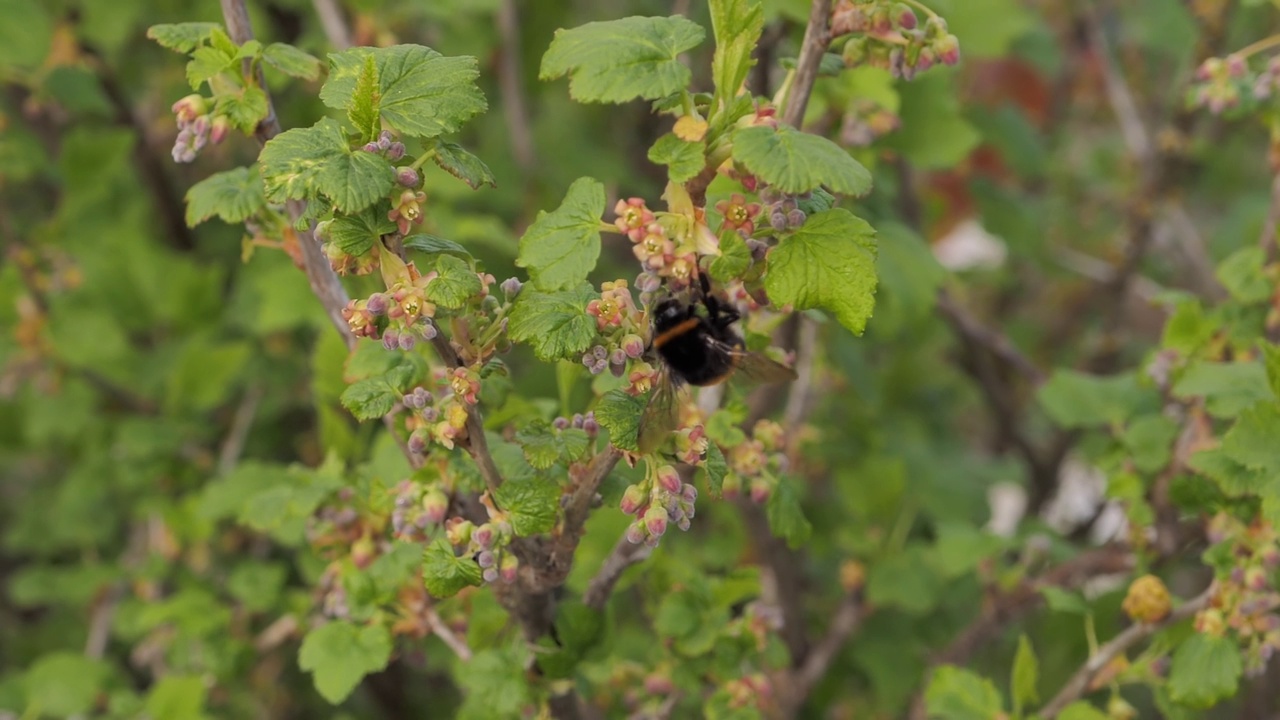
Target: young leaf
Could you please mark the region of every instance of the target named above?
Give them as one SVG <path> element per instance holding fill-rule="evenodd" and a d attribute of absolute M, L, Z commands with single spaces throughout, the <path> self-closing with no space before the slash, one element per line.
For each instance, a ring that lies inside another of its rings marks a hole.
<path fill-rule="evenodd" d="M 429 138 L 457 131 L 467 121 L 488 107 L 483 94 L 475 83 L 479 73 L 476 57 L 445 57 L 425 46 L 404 44 L 385 48 L 361 47 L 330 55 L 330 76 L 321 91 L 321 100 L 329 107 L 346 110 L 351 107 L 359 78 L 363 74 L 367 56 L 372 56 L 376 62 L 380 102 L 377 107 L 383 122 L 407 136 Z"/>
<path fill-rule="evenodd" d="M 707 452 L 703 462 L 698 469 L 699 475 L 704 478 L 705 485 L 711 497 L 716 498 L 721 497 L 723 481 L 728 471 L 727 464 L 722 452 L 717 444 L 709 441 Z"/>
<path fill-rule="evenodd" d="M 216 173 L 198 182 L 189 189 L 186 195 L 186 223 L 192 228 L 215 215 L 230 225 L 240 223 L 266 207 L 262 179 L 256 167 L 241 167 L 227 171 Z"/>
<path fill-rule="evenodd" d="M 1173 395 L 1183 400 L 1202 396 L 1205 400 L 1205 408 L 1213 416 L 1223 418 L 1235 417 L 1242 411 L 1257 402 L 1276 398 L 1269 384 L 1267 369 L 1257 362 L 1239 362 L 1223 363 L 1202 361 L 1193 363 L 1181 376 L 1172 388 Z"/>
<path fill-rule="evenodd" d="M 1130 372 L 1106 377 L 1101 377 L 1066 369 L 1060 369 L 1039 389 L 1038 400 L 1052 419 L 1061 426 L 1067 428 L 1092 426 L 1123 422 L 1133 413 L 1145 393 L 1138 385 L 1134 374 Z"/>
<path fill-rule="evenodd" d="M 1040 589 L 1041 594 L 1045 597 L 1049 609 L 1056 612 L 1082 615 L 1086 615 L 1090 612 L 1090 608 L 1082 596 L 1078 593 L 1064 590 L 1055 586 L 1047 585 Z"/>
<path fill-rule="evenodd" d="M 648 159 L 654 163 L 668 166 L 668 176 L 672 182 L 681 183 L 691 179 L 701 171 L 706 163 L 704 142 L 686 142 L 672 133 L 667 133 L 658 139 L 648 151 Z"/>
<path fill-rule="evenodd" d="M 319 77 L 320 67 L 320 61 L 313 56 L 291 45 L 277 42 L 267 45 L 262 52 L 262 58 L 264 62 L 285 74 L 293 77 L 308 80 L 314 80 Z"/>
<path fill-rule="evenodd" d="M 205 716 L 202 711 L 205 703 L 207 688 L 203 678 L 197 675 L 171 675 L 160 679 L 148 692 L 145 707 L 150 717 L 168 720 L 204 720 Z"/>
<path fill-rule="evenodd" d="M 221 95 L 218 99 L 215 111 L 226 115 L 233 126 L 245 133 L 252 133 L 270 111 L 269 105 L 266 94 L 261 88 L 254 86 L 247 86 L 236 92 Z"/>
<path fill-rule="evenodd" d="M 570 74 L 570 96 L 580 102 L 622 103 L 638 98 L 651 100 L 664 97 L 688 88 L 691 78 L 691 71 L 677 59 L 680 54 L 698 45 L 706 34 L 701 26 L 683 17 L 632 17 L 611 21 L 590 23 L 571 29 L 559 29 L 542 60 L 539 79 L 551 80 Z"/>
<path fill-rule="evenodd" d="M 1268 342 L 1262 344 L 1263 356 L 1265 372 L 1268 384 L 1274 397 L 1280 398 L 1280 346 Z"/>
<path fill-rule="evenodd" d="M 328 229 L 329 240 L 349 255 L 359 256 L 369 252 L 375 244 L 379 242 L 382 236 L 396 231 L 396 225 L 386 218 L 386 214 L 378 211 L 374 206 L 354 215 L 336 214 Z"/>
<path fill-rule="evenodd" d="M 621 389 L 615 389 L 602 396 L 594 408 L 594 415 L 599 425 L 608 430 L 611 444 L 621 449 L 633 452 L 638 451 L 636 440 L 642 413 L 645 406 L 645 399 L 631 396 Z"/>
<path fill-rule="evenodd" d="M 1058 720 L 1110 720 L 1111 716 L 1107 715 L 1090 704 L 1086 701 L 1081 700 L 1073 703 L 1064 708 L 1061 713 L 1057 716 Z"/>
<path fill-rule="evenodd" d="M 378 67 L 373 55 L 369 54 L 365 56 L 355 83 L 347 108 L 348 119 L 356 129 L 361 141 L 368 142 L 375 141 L 381 130 L 381 121 L 379 111 L 381 96 L 379 85 Z"/>
<path fill-rule="evenodd" d="M 83 715 L 91 709 L 100 690 L 100 684 L 106 679 L 108 668 L 103 662 L 69 652 L 54 652 L 42 656 L 31 665 L 22 678 L 28 705 L 37 711 L 31 717 L 70 717 Z"/>
<path fill-rule="evenodd" d="M 1280 409 L 1273 400 L 1259 403 L 1244 411 L 1224 437 L 1222 447 L 1230 458 L 1249 468 L 1273 474 L 1280 470 L 1280 444 L 1275 441 L 1280 432 Z"/>
<path fill-rule="evenodd" d="M 191 58 L 186 67 L 186 79 L 193 90 L 198 90 L 202 84 L 224 72 L 229 71 L 238 64 L 235 51 L 226 52 L 211 46 L 202 46 L 196 48 L 191 54 Z"/>
<path fill-rule="evenodd" d="M 445 171 L 469 185 L 472 189 L 476 189 L 485 184 L 497 188 L 496 179 L 489 167 L 479 158 L 458 144 L 446 141 L 438 141 L 435 146 L 436 152 L 433 159 L 436 164 Z"/>
<path fill-rule="evenodd" d="M 380 155 L 350 148 L 340 125 L 333 119 L 325 118 L 312 127 L 289 130 L 267 142 L 260 155 L 261 170 L 268 200 L 282 202 L 289 199 L 307 199 L 316 193 L 326 197 L 336 209 L 348 214 L 359 212 L 383 198 L 390 192 L 395 180 L 390 164 Z"/>
<path fill-rule="evenodd" d="M 740 91 L 750 69 L 756 63 L 751 55 L 763 30 L 764 22 L 764 13 L 760 3 L 747 0 L 712 0 L 709 4 L 714 38 L 716 45 L 712 62 L 712 76 L 715 89 L 715 109 L 728 105 L 728 99 L 735 97 Z"/>
<path fill-rule="evenodd" d="M 529 464 L 536 469 L 545 470 L 554 465 L 561 453 L 562 447 L 552 428 L 544 422 L 536 421 L 516 432 L 515 441 L 520 445 Z"/>
<path fill-rule="evenodd" d="M 721 254 L 713 259 L 708 269 L 713 279 L 722 282 L 727 282 L 741 277 L 752 264 L 752 254 L 744 239 L 735 230 L 727 229 L 721 233 L 719 245 Z"/>
<path fill-rule="evenodd" d="M 481 290 L 481 283 L 476 273 L 466 261 L 452 255 L 442 254 L 437 257 L 434 269 L 440 274 L 426 286 L 426 292 L 428 299 L 440 306 L 449 309 L 456 309 L 461 307 L 471 298 L 479 294 Z"/>
<path fill-rule="evenodd" d="M 1269 473 L 1250 468 L 1234 459 L 1222 448 L 1218 447 L 1194 453 L 1188 459 L 1188 467 L 1214 482 L 1225 495 L 1232 498 L 1258 494 L 1268 489 L 1271 483 Z"/>
<path fill-rule="evenodd" d="M 989 720 L 1002 712 L 1002 700 L 998 691 L 989 680 L 970 671 L 948 664 L 936 669 L 925 693 L 925 699 L 929 717 L 947 718 L 947 720 Z"/>
<path fill-rule="evenodd" d="M 1218 266 L 1216 275 L 1235 300 L 1244 303 L 1256 303 L 1265 301 L 1271 297 L 1273 290 L 1273 285 L 1264 272 L 1265 252 L 1261 247 L 1245 247 L 1231 254 Z"/>
<path fill-rule="evenodd" d="M 399 393 L 387 383 L 383 377 L 370 377 L 358 381 L 347 387 L 340 397 L 341 403 L 359 420 L 375 419 L 386 415 L 392 408 L 399 397 Z"/>
<path fill-rule="evenodd" d="M 299 655 L 299 666 L 304 670 L 312 673 L 315 687 L 328 702 L 336 704 L 346 699 L 365 676 L 383 669 L 390 658 L 392 647 L 390 633 L 380 625 L 370 625 L 362 628 L 342 620 L 328 623 L 308 633 L 302 644 Z"/>
<path fill-rule="evenodd" d="M 404 239 L 403 244 L 405 248 L 419 251 L 431 255 L 438 255 L 445 254 L 460 258 L 468 262 L 468 264 L 474 266 L 475 260 L 468 250 L 456 242 L 428 234 L 415 234 Z"/>
<path fill-rule="evenodd" d="M 799 194 L 815 190 L 824 185 L 836 194 L 859 196 L 871 191 L 872 182 L 871 173 L 841 147 L 821 136 L 803 132 L 786 125 L 780 125 L 776 129 L 766 126 L 756 126 L 739 129 L 733 134 L 733 158 L 755 175 L 782 192 L 793 194 Z"/>
<path fill-rule="evenodd" d="M 575 181 L 570 187 L 562 204 L 553 212 L 540 211 L 536 219 L 520 239 L 516 265 L 529 270 L 532 283 L 538 290 L 547 291 L 563 290 L 583 282 L 594 268 L 600 252 L 600 226 L 605 203 L 604 185 L 593 178 L 583 177 Z"/>
<path fill-rule="evenodd" d="M 1172 698 L 1179 703 L 1200 709 L 1209 708 L 1219 701 L 1235 694 L 1243 670 L 1239 647 L 1232 639 L 1225 637 L 1214 637 L 1197 632 L 1178 647 L 1172 658 L 1168 682 Z"/>
<path fill-rule="evenodd" d="M 560 488 L 557 484 L 549 480 L 533 478 L 521 481 L 513 481 L 509 480 L 499 487 L 495 498 L 498 504 L 508 515 L 514 532 L 519 536 L 530 536 L 549 531 L 556 525 L 561 493 Z"/>
<path fill-rule="evenodd" d="M 573 289 L 550 293 L 542 293 L 531 287 L 525 287 L 517 297 L 509 317 L 508 330 L 512 341 L 530 344 L 537 358 L 547 362 L 558 359 L 574 359 L 590 347 L 596 336 L 596 319 L 586 312 L 586 304 L 596 296 L 590 285 L 584 283 Z"/>
<path fill-rule="evenodd" d="M 812 526 L 801 510 L 799 498 L 793 485 L 789 480 L 781 477 L 769 498 L 766 507 L 767 520 L 773 533 L 777 536 L 784 539 L 790 548 L 795 549 L 807 542 L 812 531 Z"/>
<path fill-rule="evenodd" d="M 877 280 L 875 269 L 877 249 L 875 232 L 869 224 L 844 209 L 835 209 L 809 217 L 801 228 L 781 241 L 767 256 L 767 273 L 763 281 L 771 303 L 778 305 L 792 305 L 798 310 L 821 308 L 834 314 L 838 321 L 855 334 L 861 334 L 874 309 Z"/>
<path fill-rule="evenodd" d="M 1021 716 L 1023 708 L 1036 704 L 1039 700 L 1037 685 L 1039 676 L 1038 661 L 1036 654 L 1027 636 L 1023 634 L 1019 639 L 1018 648 L 1015 655 L 1011 676 L 1011 691 L 1015 716 Z"/>
<path fill-rule="evenodd" d="M 147 31 L 146 35 L 163 47 L 181 53 L 189 53 L 209 38 L 212 31 L 220 27 L 217 23 L 203 22 L 189 22 L 173 24 L 159 24 L 151 26 Z"/>
<path fill-rule="evenodd" d="M 442 536 L 428 546 L 424 553 L 423 576 L 426 588 L 432 596 L 443 599 L 454 595 L 467 586 L 479 586 L 483 579 L 482 571 L 478 564 L 469 558 L 455 556 L 453 548 Z"/>

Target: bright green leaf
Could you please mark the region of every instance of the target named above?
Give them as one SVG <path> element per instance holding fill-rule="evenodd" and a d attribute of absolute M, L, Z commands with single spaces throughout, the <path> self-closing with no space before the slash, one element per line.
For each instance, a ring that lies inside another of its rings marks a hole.
<path fill-rule="evenodd" d="M 357 131 L 359 140 L 365 142 L 375 142 L 381 131 L 381 117 L 379 111 L 381 99 L 377 62 L 371 53 L 365 56 L 347 105 L 347 117 Z"/>
<path fill-rule="evenodd" d="M 609 392 L 600 398 L 594 409 L 594 416 L 600 426 L 608 430 L 611 444 L 621 449 L 633 452 L 638 451 L 636 440 L 642 413 L 645 406 L 645 399 L 631 396 L 620 388 Z"/>
<path fill-rule="evenodd" d="M 1276 398 L 1270 388 L 1266 369 L 1258 362 L 1242 362 L 1224 363 L 1203 361 L 1193 363 L 1179 378 L 1172 388 L 1173 395 L 1179 399 L 1204 398 L 1206 410 L 1215 417 L 1230 418 L 1257 402 Z"/>
<path fill-rule="evenodd" d="M 605 201 L 604 185 L 598 181 L 584 176 L 571 185 L 562 204 L 552 212 L 541 211 L 519 241 L 519 254 L 515 265 L 528 269 L 532 283 L 538 290 L 547 291 L 563 290 L 582 283 L 594 268 L 600 252 L 600 230 Z"/>
<path fill-rule="evenodd" d="M 496 502 L 508 515 L 514 532 L 519 536 L 525 537 L 547 532 L 555 527 L 560 506 L 561 491 L 557 484 L 548 480 L 538 479 L 531 479 L 522 481 L 507 480 L 496 492 Z"/>
<path fill-rule="evenodd" d="M 1230 458 L 1247 467 L 1274 475 L 1280 471 L 1280 443 L 1275 441 L 1280 435 L 1280 407 L 1273 401 L 1260 403 L 1244 411 L 1224 437 L 1222 447 Z"/>
<path fill-rule="evenodd" d="M 746 0 L 712 0 L 709 4 L 714 38 L 716 45 L 712 61 L 712 72 L 716 101 L 713 111 L 729 104 L 729 100 L 738 95 L 751 68 L 755 63 L 752 54 L 762 33 L 764 24 L 764 13 L 761 3 Z"/>
<path fill-rule="evenodd" d="M 741 277 L 752 264 L 752 254 L 744 239 L 735 231 L 731 229 L 727 229 L 721 233 L 719 241 L 720 255 L 714 258 L 708 269 L 713 279 L 722 282 L 727 282 Z"/>
<path fill-rule="evenodd" d="M 213 29 L 221 27 L 216 23 L 204 22 L 187 22 L 189 23 L 166 24 L 153 25 L 147 31 L 147 37 L 153 40 L 163 47 L 181 53 L 189 53 L 209 38 Z"/>
<path fill-rule="evenodd" d="M 1011 674 L 1011 693 L 1013 698 L 1014 714 L 1021 715 L 1022 709 L 1033 705 L 1039 701 L 1039 696 L 1037 686 L 1039 678 L 1039 669 L 1037 656 L 1027 636 L 1024 634 L 1020 636 Z"/>
<path fill-rule="evenodd" d="M 396 225 L 388 219 L 385 212 L 380 212 L 376 205 L 354 215 L 336 214 L 328 228 L 328 239 L 344 252 L 350 255 L 359 256 L 368 253 L 376 244 L 380 243 L 382 236 L 396 231 Z"/>
<path fill-rule="evenodd" d="M 716 498 L 721 497 L 723 481 L 729 470 L 724 456 L 717 443 L 709 442 L 707 451 L 704 460 L 698 468 L 698 475 L 703 478 L 705 486 L 711 497 Z"/>
<path fill-rule="evenodd" d="M 405 248 L 419 251 L 431 255 L 448 254 L 466 260 L 468 264 L 474 266 L 475 259 L 468 250 L 456 242 L 428 234 L 415 234 L 404 239 L 403 244 Z"/>
<path fill-rule="evenodd" d="M 302 643 L 299 655 L 299 666 L 305 671 L 312 672 L 315 687 L 326 700 L 334 705 L 346 699 L 366 675 L 383 669 L 389 660 L 392 648 L 391 636 L 385 628 L 379 625 L 360 627 L 345 621 L 333 621 L 309 632 Z"/>
<path fill-rule="evenodd" d="M 559 29 L 542 60 L 539 79 L 552 80 L 570 74 L 570 96 L 580 102 L 622 103 L 638 98 L 651 100 L 668 96 L 688 88 L 692 72 L 677 58 L 680 54 L 698 45 L 706 34 L 701 26 L 683 17 L 631 17 L 610 21 L 589 23 L 570 29 Z"/>
<path fill-rule="evenodd" d="M 455 309 L 462 307 L 466 302 L 480 293 L 482 287 L 479 277 L 467 261 L 450 254 L 442 254 L 437 257 L 434 269 L 440 274 L 426 286 L 426 293 L 429 300 L 444 308 Z"/>
<path fill-rule="evenodd" d="M 1217 269 L 1217 277 L 1233 298 L 1243 303 L 1257 303 L 1267 301 L 1275 290 L 1274 284 L 1268 278 L 1264 270 L 1265 252 L 1261 247 L 1252 246 L 1238 250 L 1222 261 Z"/>
<path fill-rule="evenodd" d="M 156 720 L 202 720 L 205 716 L 202 711 L 205 703 L 207 689 L 204 679 L 195 675 L 170 675 L 160 679 L 149 691 L 145 703 L 147 713 Z"/>
<path fill-rule="evenodd" d="M 1187 463 L 1191 469 L 1213 481 L 1223 493 L 1229 497 L 1238 497 L 1257 494 L 1267 489 L 1270 484 L 1268 473 L 1253 469 L 1235 460 L 1222 447 L 1198 451 L 1190 456 Z"/>
<path fill-rule="evenodd" d="M 231 170 L 212 174 L 194 185 L 187 191 L 186 198 L 187 206 L 185 219 L 188 226 L 194 227 L 215 215 L 228 224 L 240 224 L 266 207 L 262 178 L 256 167 L 240 167 Z"/>
<path fill-rule="evenodd" d="M 822 186 L 837 194 L 859 196 L 870 191 L 872 184 L 871 173 L 842 148 L 822 136 L 803 132 L 787 125 L 779 125 L 776 129 L 766 126 L 756 126 L 739 129 L 733 134 L 733 157 L 755 175 L 784 193 L 799 194 L 815 190 Z"/>
<path fill-rule="evenodd" d="M 261 151 L 260 160 L 267 198 L 277 203 L 290 199 L 307 199 L 316 194 L 324 196 L 339 210 L 345 213 L 358 213 L 388 195 L 396 179 L 388 161 L 378 154 L 351 149 L 340 125 L 332 119 L 325 118 L 312 127 L 289 130 L 270 140 Z"/>
<path fill-rule="evenodd" d="M 764 281 L 770 301 L 775 305 L 792 305 L 798 310 L 818 308 L 831 312 L 839 322 L 855 334 L 861 334 L 874 309 L 877 280 L 875 268 L 877 251 L 875 231 L 863 220 L 844 209 L 835 209 L 809 217 L 801 228 L 782 240 L 767 256 L 768 268 Z"/>
<path fill-rule="evenodd" d="M 534 287 L 525 287 L 517 297 L 509 316 L 508 333 L 514 342 L 530 344 L 539 360 L 574 359 L 590 347 L 596 336 L 596 319 L 585 311 L 588 302 L 596 296 L 590 285 L 584 283 L 574 289 L 551 293 L 538 292 Z"/>
<path fill-rule="evenodd" d="M 774 535 L 785 540 L 788 546 L 793 549 L 801 547 L 810 538 L 812 527 L 802 510 L 798 494 L 792 482 L 785 478 L 780 478 L 769 498 L 766 507 L 766 515 L 770 528 Z"/>
<path fill-rule="evenodd" d="M 1134 412 L 1145 391 L 1137 385 L 1135 374 L 1131 373 L 1102 377 L 1060 368 L 1038 391 L 1038 400 L 1052 419 L 1061 426 L 1066 428 L 1083 427 L 1123 422 Z"/>
<path fill-rule="evenodd" d="M 1053 586 L 1046 585 L 1039 590 L 1045 598 L 1048 606 L 1052 611 L 1082 615 L 1086 615 L 1090 612 L 1090 608 L 1082 596 L 1078 593 L 1066 590 Z"/>
<path fill-rule="evenodd" d="M 481 186 L 486 184 L 492 187 L 497 187 L 496 178 L 486 163 L 476 156 L 458 144 L 446 141 L 438 141 L 435 148 L 436 151 L 432 159 L 439 167 L 465 183 L 473 189 L 477 189 Z"/>
<path fill-rule="evenodd" d="M 1061 713 L 1057 716 L 1057 720 L 1109 720 L 1111 716 L 1104 713 L 1085 701 L 1081 700 L 1070 704 L 1064 708 Z"/>
<path fill-rule="evenodd" d="M 696 176 L 704 167 L 706 163 L 704 142 L 686 142 L 671 132 L 660 137 L 648 151 L 648 159 L 654 163 L 668 166 L 668 177 L 673 182 L 682 183 Z"/>
<path fill-rule="evenodd" d="M 199 46 L 191 54 L 191 58 L 186 67 L 186 79 L 193 90 L 199 89 L 202 84 L 221 74 L 232 70 L 238 63 L 235 52 L 226 52 L 210 46 Z"/>
<path fill-rule="evenodd" d="M 260 122 L 266 118 L 270 111 L 269 102 L 265 93 L 261 88 L 254 86 L 248 86 L 239 91 L 220 95 L 214 111 L 227 116 L 232 126 L 248 134 L 254 132 Z"/>
<path fill-rule="evenodd" d="M 929 716 L 954 720 L 990 720 L 1003 710 L 1000 694 L 991 681 L 973 672 L 950 665 L 942 665 L 935 670 L 925 694 L 925 699 Z"/>
<path fill-rule="evenodd" d="M 1235 641 L 1227 637 L 1217 637 L 1196 633 L 1180 645 L 1173 655 L 1169 673 L 1168 684 L 1172 698 L 1179 703 L 1201 709 L 1210 708 L 1218 702 L 1235 694 L 1243 670 L 1240 649 Z"/>
<path fill-rule="evenodd" d="M 464 588 L 470 586 L 479 586 L 483 579 L 482 571 L 478 564 L 466 557 L 460 558 L 455 555 L 453 548 L 442 536 L 428 546 L 424 553 L 423 576 L 426 588 L 431 595 L 441 599 L 451 597 Z"/>
<path fill-rule="evenodd" d="M 389 413 L 402 395 L 389 385 L 383 377 L 370 377 L 358 381 L 347 387 L 340 397 L 341 404 L 360 420 L 369 420 L 379 418 Z"/>
<path fill-rule="evenodd" d="M 1121 439 L 1128 450 L 1137 469 L 1143 472 L 1155 472 L 1165 467 L 1169 462 L 1172 452 L 1172 445 L 1179 431 L 1179 424 L 1164 415 L 1156 413 L 1138 417 L 1128 424 Z"/>
<path fill-rule="evenodd" d="M 321 63 L 317 58 L 291 45 L 277 42 L 269 44 L 263 49 L 262 58 L 264 62 L 285 74 L 293 77 L 308 80 L 316 80 L 319 76 Z"/>
<path fill-rule="evenodd" d="M 25 673 L 24 686 L 28 707 L 34 710 L 30 717 L 50 716 L 59 717 L 77 716 L 87 712 L 93 705 L 101 684 L 105 681 L 108 668 L 101 662 L 73 652 L 56 652 L 39 657 Z"/>

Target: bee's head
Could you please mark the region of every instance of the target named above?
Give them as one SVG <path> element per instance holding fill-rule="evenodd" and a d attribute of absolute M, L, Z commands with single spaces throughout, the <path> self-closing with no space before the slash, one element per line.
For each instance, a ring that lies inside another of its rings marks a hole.
<path fill-rule="evenodd" d="M 655 308 L 653 314 L 653 325 L 660 330 L 676 324 L 688 317 L 688 306 L 676 298 L 669 298 L 660 302 Z"/>

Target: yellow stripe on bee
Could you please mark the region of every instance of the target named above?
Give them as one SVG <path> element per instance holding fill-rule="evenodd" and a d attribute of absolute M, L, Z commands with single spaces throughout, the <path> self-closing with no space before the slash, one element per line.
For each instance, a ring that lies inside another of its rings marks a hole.
<path fill-rule="evenodd" d="M 673 327 L 661 333 L 654 339 L 653 344 L 654 348 L 660 348 L 667 342 L 695 328 L 700 322 L 699 318 L 693 317 L 685 320 Z"/>

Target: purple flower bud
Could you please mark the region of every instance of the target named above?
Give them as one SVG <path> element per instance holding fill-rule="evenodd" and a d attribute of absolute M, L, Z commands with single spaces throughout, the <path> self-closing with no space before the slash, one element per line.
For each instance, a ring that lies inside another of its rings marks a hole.
<path fill-rule="evenodd" d="M 552 423 L 553 427 L 559 430 L 563 430 L 568 428 L 570 424 L 569 419 L 564 417 L 556 417 Z"/>
<path fill-rule="evenodd" d="M 592 353 L 595 359 L 600 360 L 607 360 L 608 356 L 608 352 L 606 348 L 601 345 L 597 345 L 592 349 Z"/>
<path fill-rule="evenodd" d="M 621 345 L 621 349 L 626 356 L 635 359 L 639 358 L 643 355 L 644 349 L 644 343 L 640 336 L 633 334 L 627 334 L 622 338 Z"/>
<path fill-rule="evenodd" d="M 497 582 L 499 575 L 497 568 L 490 567 L 483 570 L 483 580 L 488 583 L 493 583 Z"/>
<path fill-rule="evenodd" d="M 583 424 L 583 428 L 589 436 L 595 436 L 599 430 L 598 422 L 595 420 L 593 412 L 588 412 L 584 417 Z"/>
<path fill-rule="evenodd" d="M 624 514 L 631 515 L 636 514 L 646 501 L 646 495 L 638 485 L 630 485 L 624 492 L 623 498 L 620 503 L 620 508 Z"/>
<path fill-rule="evenodd" d="M 438 334 L 437 329 L 434 323 L 424 317 L 419 326 L 419 332 L 424 340 L 430 341 L 436 338 Z"/>
<path fill-rule="evenodd" d="M 577 429 L 581 429 L 582 425 L 584 419 L 582 414 L 576 412 L 572 418 L 571 422 L 571 426 Z"/>
<path fill-rule="evenodd" d="M 695 502 L 698 496 L 698 492 L 696 488 L 693 484 L 685 484 L 680 491 L 683 499 L 690 503 Z"/>
<path fill-rule="evenodd" d="M 801 210 L 797 208 L 792 210 L 787 213 L 787 221 L 790 228 L 797 228 L 803 225 L 806 219 L 806 214 Z"/>
<path fill-rule="evenodd" d="M 781 212 L 775 212 L 769 215 L 769 221 L 772 228 L 777 231 L 783 231 L 787 229 L 787 215 Z"/>
<path fill-rule="evenodd" d="M 418 455 L 426 454 L 430 439 L 428 431 L 424 428 L 420 428 L 412 433 L 408 439 L 407 446 L 411 452 Z"/>
<path fill-rule="evenodd" d="M 477 564 L 482 568 L 488 568 L 492 567 L 496 564 L 496 560 L 491 550 L 484 550 L 479 553 L 477 557 Z"/>
<path fill-rule="evenodd" d="M 435 422 L 439 417 L 439 413 L 437 409 L 433 407 L 426 407 L 421 412 L 423 419 L 428 422 Z"/>
<path fill-rule="evenodd" d="M 380 151 L 386 151 L 390 146 L 394 139 L 392 133 L 388 130 L 382 130 L 379 135 L 376 141 L 376 144 Z"/>
<path fill-rule="evenodd" d="M 405 166 L 397 169 L 397 182 L 402 186 L 408 188 L 415 188 L 419 185 L 421 178 L 419 174 L 414 168 Z"/>
<path fill-rule="evenodd" d="M 644 540 L 646 536 L 645 529 L 641 522 L 637 521 L 629 525 L 626 531 L 625 536 L 628 542 L 632 544 L 638 544 Z"/>
<path fill-rule="evenodd" d="M 385 350 L 396 350 L 399 346 L 399 335 L 394 329 L 388 329 L 383 333 L 382 342 Z"/>
<path fill-rule="evenodd" d="M 405 147 L 403 143 L 399 142 L 392 142 L 387 149 L 386 156 L 389 161 L 394 162 L 404 157 L 405 151 Z"/>
<path fill-rule="evenodd" d="M 523 284 L 517 277 L 512 277 L 505 280 L 501 283 L 500 287 L 504 295 L 508 300 L 514 298 L 520 291 Z"/>
<path fill-rule="evenodd" d="M 690 529 L 691 525 L 691 519 L 688 515 L 679 519 L 676 524 L 679 529 L 686 532 Z"/>
<path fill-rule="evenodd" d="M 416 343 L 417 339 L 412 333 L 402 333 L 398 339 L 399 348 L 402 350 L 408 351 L 413 349 Z"/>
<path fill-rule="evenodd" d="M 394 510 L 392 516 L 392 521 L 393 533 L 397 535 L 403 534 L 406 528 L 405 515 L 404 510 Z"/>
<path fill-rule="evenodd" d="M 645 528 L 652 537 L 661 537 L 666 532 L 669 516 L 667 510 L 661 507 L 651 505 L 645 513 L 643 518 Z"/>
<path fill-rule="evenodd" d="M 622 367 L 625 366 L 628 355 L 623 349 L 619 348 L 613 350 L 610 354 L 609 360 L 610 364 Z"/>
<path fill-rule="evenodd" d="M 424 495 L 422 502 L 423 515 L 430 523 L 435 524 L 442 523 L 445 519 L 447 513 L 449 501 L 445 493 L 438 488 L 433 488 Z"/>
<path fill-rule="evenodd" d="M 679 474 L 673 466 L 669 465 L 663 465 L 657 469 L 657 481 L 660 487 L 669 492 L 675 494 L 680 493 L 683 484 Z"/>
<path fill-rule="evenodd" d="M 209 129 L 209 137 L 211 142 L 215 144 L 221 143 L 229 133 L 231 126 L 229 118 L 220 114 L 212 120 Z"/>
<path fill-rule="evenodd" d="M 489 523 L 485 523 L 474 530 L 471 538 L 483 548 L 488 548 L 492 547 L 495 539 L 495 534 L 493 525 Z"/>
<path fill-rule="evenodd" d="M 655 272 L 643 272 L 637 276 L 635 285 L 638 290 L 643 293 L 648 293 L 656 291 L 661 285 L 661 279 Z"/>
<path fill-rule="evenodd" d="M 376 153 L 380 152 L 380 148 L 374 143 L 370 142 L 365 144 L 361 149 L 365 152 L 372 153 Z"/>
<path fill-rule="evenodd" d="M 389 297 L 384 293 L 374 293 L 366 300 L 366 310 L 371 314 L 375 316 L 382 316 L 387 312 L 389 305 Z"/>
<path fill-rule="evenodd" d="M 917 27 L 918 21 L 914 12 L 910 8 L 899 6 L 896 20 L 898 25 L 904 29 L 911 30 Z"/>

